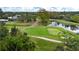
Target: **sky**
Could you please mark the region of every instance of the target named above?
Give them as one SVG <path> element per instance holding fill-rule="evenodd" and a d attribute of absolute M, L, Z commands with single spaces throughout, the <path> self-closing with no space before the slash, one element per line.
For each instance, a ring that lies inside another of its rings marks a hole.
<path fill-rule="evenodd" d="M 79 9 L 79 0 L 0 0 L 0 7 L 41 7 L 45 8 L 52 7 L 69 7 L 73 8 L 77 10 Z"/>

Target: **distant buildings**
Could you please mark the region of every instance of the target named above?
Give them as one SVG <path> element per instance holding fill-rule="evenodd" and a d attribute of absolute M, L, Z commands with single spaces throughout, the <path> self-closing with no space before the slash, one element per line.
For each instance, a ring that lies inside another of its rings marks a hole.
<path fill-rule="evenodd" d="M 7 20 L 9 19 L 0 19 L 0 24 L 4 24 L 9 21 Z"/>
<path fill-rule="evenodd" d="M 10 19 L 14 21 L 18 19 L 21 15 L 14 15 L 16 16 L 11 16 L 7 18 Z"/>
<path fill-rule="evenodd" d="M 8 22 L 8 19 L 0 19 L 0 22 Z"/>

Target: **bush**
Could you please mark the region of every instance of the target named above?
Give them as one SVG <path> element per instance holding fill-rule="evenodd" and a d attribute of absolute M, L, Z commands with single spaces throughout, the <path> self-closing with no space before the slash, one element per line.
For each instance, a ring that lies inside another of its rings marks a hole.
<path fill-rule="evenodd" d="M 0 40 L 1 40 L 8 35 L 8 31 L 9 32 L 7 28 L 3 26 L 1 27 L 0 28 Z"/>
<path fill-rule="evenodd" d="M 2 37 L 4 38 L 2 39 L 4 40 L 0 40 L 0 51 L 31 51 L 35 50 L 36 46 L 36 44 L 32 41 L 30 39 L 27 35 L 27 33 L 19 33 L 19 35 L 16 35 L 18 31 L 18 28 L 16 32 L 16 28 L 15 27 L 10 30 L 13 32 L 9 33 L 8 31 L 8 35 L 5 35 L 1 36 L 0 39 Z M 7 34 L 7 31 L 6 33 L 3 29 L 3 31 L 0 31 L 1 34 L 1 32 Z M 3 37 L 4 36 L 5 36 L 7 37 Z"/>
<path fill-rule="evenodd" d="M 67 38 L 62 46 L 57 46 L 55 50 L 62 51 L 79 51 L 79 39 L 77 38 L 69 38 L 68 40 Z"/>
<path fill-rule="evenodd" d="M 72 21 L 75 22 L 79 23 L 79 15 L 74 15 L 76 16 L 72 16 Z"/>

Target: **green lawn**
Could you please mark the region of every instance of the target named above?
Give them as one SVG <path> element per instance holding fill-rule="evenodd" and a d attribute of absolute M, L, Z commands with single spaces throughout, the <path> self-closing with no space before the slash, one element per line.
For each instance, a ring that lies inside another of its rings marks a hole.
<path fill-rule="evenodd" d="M 57 22 L 67 25 L 78 25 L 79 27 L 79 23 L 72 22 L 64 20 L 54 20 Z"/>
<path fill-rule="evenodd" d="M 31 38 L 32 41 L 33 39 L 34 43 L 35 41 L 37 46 L 36 51 L 51 51 L 55 50 L 56 46 L 61 45 L 62 45 L 64 44 L 50 42 L 48 41 L 35 38 Z"/>
<path fill-rule="evenodd" d="M 30 35 L 41 36 L 45 36 L 58 35 L 61 31 L 57 28 L 51 27 L 39 26 L 37 27 L 26 28 L 25 31 L 26 32 Z"/>
<path fill-rule="evenodd" d="M 64 41 L 62 38 L 64 34 L 71 36 L 75 36 L 76 34 L 70 32 L 62 28 L 55 27 L 51 27 L 41 26 L 34 27 L 28 26 L 17 26 L 17 28 L 23 32 L 27 32 L 29 36 L 30 35 L 37 36 L 46 37 L 52 39 L 60 40 Z M 8 29 L 12 28 L 14 25 L 12 26 L 7 26 Z M 21 22 L 20 25 L 22 25 Z M 9 23 L 11 24 L 10 21 Z M 13 22 L 12 23 L 13 25 Z"/>
<path fill-rule="evenodd" d="M 48 32 L 52 35 L 59 35 L 57 34 L 61 33 L 61 31 L 55 28 L 48 28 Z"/>
<path fill-rule="evenodd" d="M 26 32 L 30 35 L 41 36 L 46 36 L 50 35 L 46 27 L 42 26 L 40 26 L 36 27 L 26 28 L 25 31 Z"/>
<path fill-rule="evenodd" d="M 15 22 L 10 21 L 6 23 L 6 26 L 30 26 L 30 23 L 27 23 Z"/>
<path fill-rule="evenodd" d="M 54 27 L 47 27 L 43 26 L 39 26 L 37 27 L 30 27 L 25 29 L 24 32 L 27 32 L 29 36 L 30 35 L 37 36 L 46 37 L 52 39 L 60 40 L 64 41 L 62 38 L 64 35 L 69 36 L 75 37 L 76 35 L 76 34 L 68 31 L 62 28 Z"/>

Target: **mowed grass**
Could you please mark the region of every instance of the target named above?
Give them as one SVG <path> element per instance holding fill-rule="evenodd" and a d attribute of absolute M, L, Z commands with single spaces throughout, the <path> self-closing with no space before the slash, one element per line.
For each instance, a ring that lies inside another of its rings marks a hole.
<path fill-rule="evenodd" d="M 45 38 L 53 39 L 57 40 L 64 41 L 63 39 L 66 38 L 63 36 L 68 36 L 75 37 L 76 35 L 76 34 L 66 30 L 62 28 L 54 27 L 47 27 L 43 26 L 40 26 L 36 27 L 30 27 L 25 29 L 24 32 L 25 32 L 29 35 L 36 36 L 47 37 Z M 63 38 L 63 37 L 64 37 L 65 38 Z"/>
<path fill-rule="evenodd" d="M 30 23 L 25 23 L 13 21 L 14 22 L 10 21 L 8 22 L 6 22 L 6 26 L 30 26 Z"/>
<path fill-rule="evenodd" d="M 26 32 L 30 35 L 39 36 L 46 36 L 50 35 L 46 27 L 43 26 L 40 26 L 36 27 L 26 28 L 25 31 Z"/>
<path fill-rule="evenodd" d="M 52 28 L 43 26 L 39 26 L 37 27 L 30 27 L 25 29 L 25 33 L 26 32 L 30 35 L 41 36 L 45 36 L 58 35 L 61 31 L 59 29 L 51 27 Z"/>
<path fill-rule="evenodd" d="M 59 20 L 54 20 L 57 22 L 67 25 L 72 25 L 77 26 L 75 25 L 79 26 L 79 23 L 72 22 L 61 19 Z"/>
<path fill-rule="evenodd" d="M 61 31 L 57 29 L 53 28 L 52 30 L 52 28 L 48 28 L 48 32 L 53 35 L 58 35 Z"/>
<path fill-rule="evenodd" d="M 37 46 L 36 51 L 54 51 L 58 45 L 63 45 L 63 44 L 51 42 L 44 40 L 35 38 L 31 38 L 32 41 L 33 39 L 34 43 L 35 41 Z"/>
<path fill-rule="evenodd" d="M 25 31 L 28 35 L 37 36 L 45 37 L 50 39 L 54 39 L 59 40 L 60 39 L 61 40 L 59 37 L 59 35 L 55 33 L 58 33 L 59 31 L 58 32 L 56 28 L 56 31 L 55 28 L 51 28 L 43 26 L 39 26 L 37 27 L 26 28 Z M 54 29 L 54 30 L 49 31 L 49 29 Z"/>

